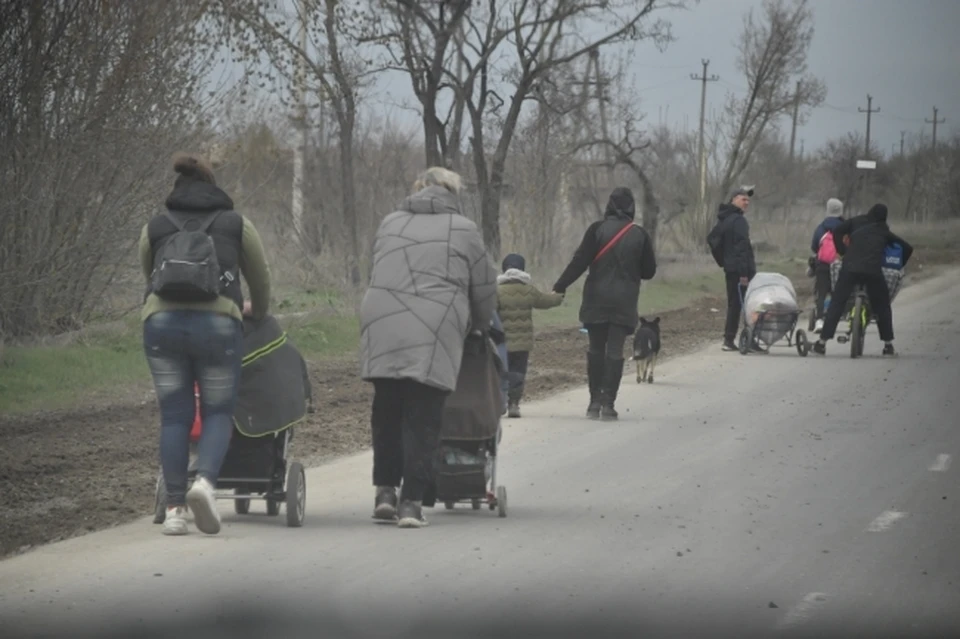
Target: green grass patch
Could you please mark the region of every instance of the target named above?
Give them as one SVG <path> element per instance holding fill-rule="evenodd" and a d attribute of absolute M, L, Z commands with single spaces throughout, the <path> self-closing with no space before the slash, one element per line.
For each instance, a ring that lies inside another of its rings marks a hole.
<path fill-rule="evenodd" d="M 303 312 L 320 309 L 331 310 L 341 310 L 344 306 L 344 301 L 342 295 L 336 291 L 307 289 L 305 290 L 286 290 L 274 292 L 273 297 L 273 312 L 280 315 L 285 314 Z"/>
<path fill-rule="evenodd" d="M 34 411 L 67 409 L 93 396 L 108 396 L 112 389 L 138 387 L 150 389 L 150 376 L 144 355 L 139 321 L 132 321 L 122 327 L 100 331 L 96 334 L 67 345 L 5 346 L 0 363 L 0 415 L 23 413 Z M 359 340 L 359 327 L 356 317 L 337 315 L 291 319 L 285 322 L 288 334 L 295 345 L 308 359 L 339 356 L 356 352 Z"/>
<path fill-rule="evenodd" d="M 141 334 L 127 327 L 67 345 L 5 346 L 0 364 L 0 415 L 46 409 L 61 409 L 70 407 L 91 392 L 109 392 L 111 388 L 139 383 L 148 383 L 149 373 L 143 353 Z"/>
<path fill-rule="evenodd" d="M 354 316 L 336 315 L 338 316 L 324 316 L 303 321 L 293 320 L 287 323 L 287 332 L 291 340 L 304 357 L 309 359 L 344 355 L 357 352 L 359 341 L 359 320 Z"/>

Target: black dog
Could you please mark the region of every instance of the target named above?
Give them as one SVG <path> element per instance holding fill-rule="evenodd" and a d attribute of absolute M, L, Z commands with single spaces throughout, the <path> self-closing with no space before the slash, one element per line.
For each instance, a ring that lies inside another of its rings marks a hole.
<path fill-rule="evenodd" d="M 639 326 L 635 333 L 633 345 L 633 355 L 630 361 L 635 361 L 637 366 L 637 383 L 647 382 L 652 384 L 654 380 L 654 370 L 661 347 L 660 334 L 660 317 L 656 317 L 653 321 L 648 321 L 641 317 Z"/>

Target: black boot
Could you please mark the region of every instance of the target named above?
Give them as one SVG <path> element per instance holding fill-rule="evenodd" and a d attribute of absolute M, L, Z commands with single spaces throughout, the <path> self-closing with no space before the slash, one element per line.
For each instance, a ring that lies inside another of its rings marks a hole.
<path fill-rule="evenodd" d="M 601 410 L 600 395 L 600 390 L 603 379 L 605 360 L 603 354 L 598 354 L 587 352 L 587 359 L 588 385 L 590 397 L 590 402 L 586 412 L 586 416 L 591 419 L 599 419 Z"/>
<path fill-rule="evenodd" d="M 521 418 L 520 406 L 520 402 L 522 398 L 523 390 L 523 383 L 521 382 L 511 387 L 508 392 L 508 418 Z"/>
<path fill-rule="evenodd" d="M 624 359 L 612 360 L 606 359 L 604 365 L 604 370 L 601 394 L 600 393 L 601 407 L 600 418 L 603 420 L 614 420 L 618 419 L 618 414 L 614 407 L 622 379 L 624 366 Z"/>

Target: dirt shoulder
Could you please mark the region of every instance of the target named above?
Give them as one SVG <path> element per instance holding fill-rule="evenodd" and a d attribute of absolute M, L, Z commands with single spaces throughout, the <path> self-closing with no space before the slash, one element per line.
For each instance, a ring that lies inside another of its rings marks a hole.
<path fill-rule="evenodd" d="M 0 557 L 27 550 L 31 547 L 121 524 L 151 513 L 158 466 L 158 412 L 154 401 L 128 394 L 115 404 L 68 412 L 48 412 L 4 419 L 4 437 L 0 460 Z M 295 455 L 310 465 L 369 447 L 369 410 L 373 388 L 359 378 L 355 357 L 308 362 L 318 411 L 296 432 Z M 542 398 L 563 390 L 586 385 L 584 355 L 588 339 L 576 327 L 543 329 L 537 333 L 528 382 L 528 399 Z M 719 297 L 706 297 L 685 309 L 661 313 L 663 360 L 692 352 L 710 341 L 719 342 L 723 326 L 725 301 Z M 802 277 L 793 279 L 799 295 L 806 300 L 811 292 L 811 281 Z M 938 272 L 932 263 L 923 276 Z M 623 387 L 634 383 L 629 371 Z"/>

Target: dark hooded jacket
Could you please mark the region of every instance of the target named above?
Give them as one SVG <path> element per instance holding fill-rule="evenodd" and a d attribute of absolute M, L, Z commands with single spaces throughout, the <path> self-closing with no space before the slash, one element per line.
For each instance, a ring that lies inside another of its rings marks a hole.
<path fill-rule="evenodd" d="M 205 220 L 211 215 L 218 214 L 208 231 L 212 239 L 221 269 L 235 274 L 242 273 L 250 291 L 254 316 L 261 320 L 269 310 L 270 290 L 270 277 L 260 236 L 248 218 L 234 211 L 232 199 L 219 187 L 205 180 L 182 175 L 177 178 L 174 188 L 165 203 L 170 214 L 182 224 L 190 225 L 190 219 Z M 142 269 L 147 282 L 145 301 L 141 314 L 144 320 L 155 312 L 170 310 L 201 310 L 230 315 L 242 321 L 241 310 L 244 302 L 239 279 L 224 287 L 219 298 L 211 302 L 173 302 L 161 299 L 152 293 L 149 282 L 154 266 L 154 258 L 160 247 L 177 232 L 177 227 L 164 215 L 156 215 L 147 222 L 142 229 L 139 246 L 139 253 Z"/>
<path fill-rule="evenodd" d="M 749 225 L 741 209 L 731 203 L 720 205 L 718 213 L 718 230 L 722 243 L 722 267 L 726 273 L 752 278 L 757 272 L 754 253 L 750 238 Z"/>
<path fill-rule="evenodd" d="M 572 259 L 554 286 L 554 290 L 562 293 L 589 269 L 584 287 L 579 319 L 584 325 L 608 323 L 617 324 L 634 331 L 638 322 L 638 303 L 641 281 L 653 279 L 657 268 L 654 249 L 649 236 L 643 228 L 634 224 L 635 204 L 631 190 L 617 187 L 612 193 L 607 205 L 604 218 L 590 225 Z M 632 226 L 605 254 L 595 261 L 599 252 L 627 225 Z"/>
<path fill-rule="evenodd" d="M 888 211 L 886 205 L 877 203 L 866 214 L 854 217 L 842 223 L 833 231 L 835 243 L 838 253 L 843 259 L 843 270 L 853 273 L 875 275 L 882 275 L 886 246 L 898 242 L 903 247 L 903 265 L 907 263 L 913 253 L 913 246 L 889 230 L 887 223 Z M 847 247 L 846 239 L 850 239 Z"/>

